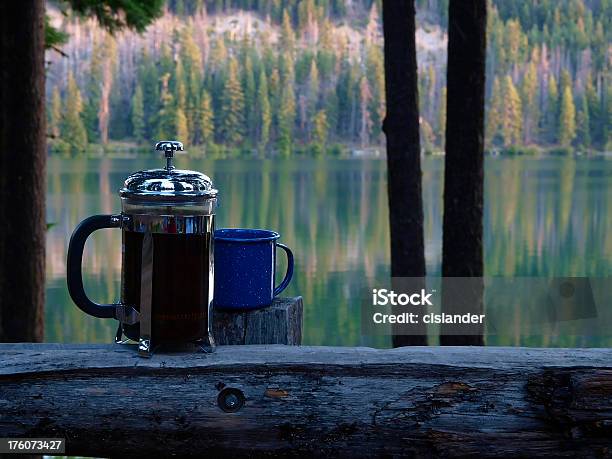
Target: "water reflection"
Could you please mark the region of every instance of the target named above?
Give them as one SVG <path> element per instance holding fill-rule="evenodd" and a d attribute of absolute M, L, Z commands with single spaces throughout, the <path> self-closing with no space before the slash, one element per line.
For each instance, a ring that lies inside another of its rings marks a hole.
<path fill-rule="evenodd" d="M 365 285 L 388 278 L 389 254 L 385 162 L 377 159 L 341 160 L 310 159 L 264 160 L 227 159 L 216 160 L 182 158 L 177 159 L 178 167 L 200 170 L 210 175 L 220 192 L 217 227 L 259 227 L 277 230 L 296 255 L 296 273 L 286 295 L 303 295 L 305 301 L 304 344 L 389 346 L 388 337 L 361 337 L 360 304 Z M 516 158 L 487 158 L 485 192 L 485 270 L 487 275 L 526 276 L 609 276 L 612 272 L 607 254 L 612 253 L 612 240 L 609 236 L 612 162 L 606 159 L 577 159 L 569 157 L 538 159 Z M 71 303 L 65 285 L 65 258 L 70 234 L 79 221 L 92 214 L 119 212 L 120 204 L 116 191 L 131 171 L 159 166 L 159 158 L 151 157 L 130 159 L 49 159 L 47 220 L 56 224 L 48 233 L 46 341 L 79 342 L 111 342 L 116 322 L 86 317 Z M 84 255 L 85 286 L 91 297 L 100 302 L 115 301 L 119 295 L 121 248 L 119 230 L 103 230 L 95 234 L 88 243 Z M 423 163 L 423 182 L 427 269 L 431 275 L 440 275 L 443 174 L 443 159 L 427 157 Z M 521 310 L 517 308 L 508 312 L 508 334 L 487 339 L 488 344 L 553 346 L 612 345 L 612 339 L 541 335 L 527 336 L 520 332 Z M 280 257 L 279 273 L 284 273 L 284 258 Z"/>

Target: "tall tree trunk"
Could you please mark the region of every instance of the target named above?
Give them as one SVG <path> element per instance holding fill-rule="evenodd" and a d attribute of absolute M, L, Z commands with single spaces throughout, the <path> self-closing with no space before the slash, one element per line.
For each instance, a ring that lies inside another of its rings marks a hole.
<path fill-rule="evenodd" d="M 420 153 L 418 97 L 415 31 L 415 9 L 414 0 L 383 0 L 383 19 L 386 113 L 383 127 L 387 140 L 388 193 L 391 245 L 391 277 L 425 278 L 425 268 Z M 427 345 L 424 326 L 417 330 L 411 329 L 411 335 L 393 334 L 393 347 L 409 345 Z"/>
<path fill-rule="evenodd" d="M 110 110 L 109 106 L 110 100 L 110 95 L 112 87 L 112 79 L 113 79 L 111 62 L 106 61 L 103 65 L 102 85 L 98 115 L 99 122 L 100 140 L 103 145 L 108 145 L 108 140 Z"/>
<path fill-rule="evenodd" d="M 443 252 L 442 269 L 443 277 L 483 277 L 483 239 L 484 114 L 486 43 L 486 0 L 451 0 L 449 6 L 449 24 L 447 82 L 447 107 L 443 234 Z M 447 312 L 455 313 L 464 311 L 478 313 L 482 310 L 482 281 L 465 281 L 462 286 L 455 280 L 443 280 L 443 309 Z M 483 345 L 483 335 L 446 335 L 443 326 L 440 343 L 444 345 Z M 458 289 L 462 291 L 461 299 L 457 297 Z"/>
<path fill-rule="evenodd" d="M 44 20 L 44 0 L 23 0 L 18 2 L 10 1 L 0 2 L 0 221 L 2 225 L 0 232 L 0 341 L 43 341 L 44 280 L 45 260 L 45 183 L 46 153 L 45 149 Z"/>

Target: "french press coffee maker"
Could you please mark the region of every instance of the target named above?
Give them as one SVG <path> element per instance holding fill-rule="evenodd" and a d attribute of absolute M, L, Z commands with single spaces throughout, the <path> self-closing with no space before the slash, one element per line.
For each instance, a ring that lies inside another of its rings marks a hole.
<path fill-rule="evenodd" d="M 67 280 L 69 293 L 75 304 L 86 313 L 99 318 L 113 318 L 120 321 L 116 341 L 121 343 L 122 335 L 138 343 L 139 354 L 149 357 L 158 346 L 178 347 L 194 344 L 204 351 L 213 351 L 215 346 L 211 331 L 211 313 L 214 279 L 213 244 L 214 220 L 217 192 L 208 176 L 196 171 L 178 170 L 172 164 L 173 153 L 184 150 L 182 143 L 177 141 L 161 141 L 156 144 L 155 150 L 165 152 L 166 168 L 139 171 L 129 176 L 120 192 L 122 211 L 116 215 L 94 215 L 83 220 L 74 231 L 69 244 L 67 264 Z M 122 232 L 122 255 L 121 300 L 115 304 L 98 304 L 89 299 L 84 290 L 82 276 L 82 259 L 85 242 L 89 235 L 101 228 L 120 228 Z"/>

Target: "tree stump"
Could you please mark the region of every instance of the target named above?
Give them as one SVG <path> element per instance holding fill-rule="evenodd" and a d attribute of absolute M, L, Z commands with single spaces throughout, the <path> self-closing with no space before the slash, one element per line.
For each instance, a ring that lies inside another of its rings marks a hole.
<path fill-rule="evenodd" d="M 275 298 L 271 306 L 264 308 L 250 311 L 236 312 L 213 310 L 213 335 L 218 345 L 280 344 L 293 345 L 300 345 L 302 338 L 302 328 L 303 306 L 302 297 L 295 297 L 291 298 Z"/>

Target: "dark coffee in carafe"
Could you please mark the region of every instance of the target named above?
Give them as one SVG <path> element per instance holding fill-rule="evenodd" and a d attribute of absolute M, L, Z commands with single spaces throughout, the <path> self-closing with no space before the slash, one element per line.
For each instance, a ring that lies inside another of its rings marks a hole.
<path fill-rule="evenodd" d="M 152 318 L 152 335 L 158 344 L 179 343 L 186 341 L 194 341 L 206 336 L 208 320 L 209 277 L 209 250 L 211 242 L 211 235 L 184 234 L 152 234 L 153 256 L 151 304 Z M 122 296 L 125 303 L 137 305 L 140 310 L 142 287 L 141 283 L 143 243 L 144 233 L 126 231 L 123 236 L 123 253 Z M 129 338 L 137 340 L 139 336 L 139 327 L 125 327 L 124 331 Z"/>

